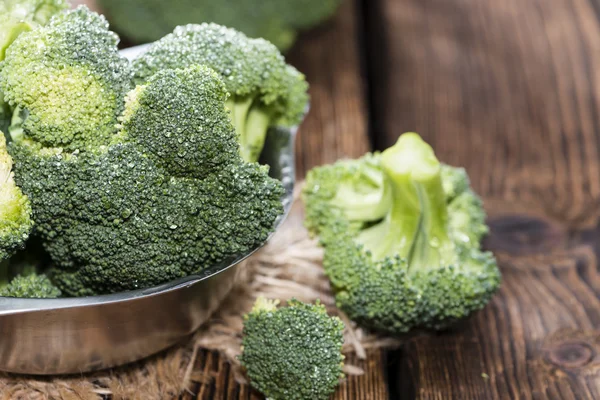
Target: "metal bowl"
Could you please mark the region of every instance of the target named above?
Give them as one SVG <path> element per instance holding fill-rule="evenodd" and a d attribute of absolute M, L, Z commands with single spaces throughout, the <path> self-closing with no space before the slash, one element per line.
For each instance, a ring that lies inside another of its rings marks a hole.
<path fill-rule="evenodd" d="M 176 343 L 199 328 L 218 307 L 233 286 L 242 261 L 264 245 L 264 243 L 248 253 L 205 269 L 202 274 L 188 277 L 152 288 L 107 295 L 76 298 L 50 299 L 30 299 L 0 298 L 0 370 L 8 372 L 39 375 L 80 373 L 103 369 L 135 361 L 158 352 Z M 282 181 L 285 188 L 283 200 L 285 213 L 275 222 L 277 230 L 291 209 L 295 173 L 294 164 L 294 142 L 296 129 L 279 129 L 270 129 L 261 162 L 270 165 L 270 175 Z M 136 54 L 135 49 L 127 55 Z"/>

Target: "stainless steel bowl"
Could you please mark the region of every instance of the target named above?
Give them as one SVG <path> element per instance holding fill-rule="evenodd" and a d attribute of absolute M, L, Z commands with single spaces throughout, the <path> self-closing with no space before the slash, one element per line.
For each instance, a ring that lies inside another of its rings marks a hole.
<path fill-rule="evenodd" d="M 108 295 L 77 298 L 51 299 L 26 299 L 0 298 L 0 370 L 9 372 L 38 375 L 79 373 L 108 368 L 141 359 L 158 352 L 178 342 L 199 328 L 219 306 L 234 284 L 241 262 L 263 245 L 251 252 L 210 267 L 202 273 L 152 288 Z M 272 129 L 267 138 L 261 162 L 270 165 L 270 175 L 281 180 L 286 190 L 283 200 L 285 212 L 276 222 L 276 229 L 280 226 L 291 208 L 295 173 L 294 164 L 294 149 L 295 129 Z M 129 51 L 128 55 L 136 54 L 135 50 Z"/>

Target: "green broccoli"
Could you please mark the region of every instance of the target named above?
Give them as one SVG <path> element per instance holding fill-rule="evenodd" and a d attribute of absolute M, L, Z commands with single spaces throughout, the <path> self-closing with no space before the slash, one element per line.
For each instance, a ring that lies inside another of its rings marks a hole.
<path fill-rule="evenodd" d="M 116 29 L 131 40 L 139 43 L 155 41 L 168 33 L 177 26 L 192 23 L 212 22 L 237 29 L 252 37 L 261 37 L 273 43 L 283 51 L 289 49 L 295 42 L 298 30 L 305 30 L 317 25 L 334 14 L 342 0 L 222 0 L 218 1 L 204 0 L 173 0 L 169 2 L 162 0 L 100 0 L 100 4 Z"/>
<path fill-rule="evenodd" d="M 342 161 L 331 166 L 319 167 L 309 172 L 303 194 L 306 205 L 306 225 L 313 234 L 318 234 L 325 249 L 324 267 L 335 291 L 338 306 L 357 322 L 374 329 L 396 334 L 416 328 L 443 329 L 485 306 L 499 287 L 500 275 L 495 259 L 491 253 L 480 250 L 481 239 L 488 232 L 481 200 L 471 191 L 465 170 L 441 165 L 431 148 L 417 134 L 409 133 L 401 136 L 396 144 L 382 153 L 370 154 L 361 159 Z"/>
<path fill-rule="evenodd" d="M 30 127 L 26 134 L 14 136 L 10 148 L 15 161 L 15 180 L 31 200 L 37 235 L 41 237 L 54 265 L 48 276 L 66 296 L 79 296 L 115 292 L 152 286 L 206 270 L 220 262 L 247 252 L 267 238 L 283 209 L 281 198 L 284 191 L 280 182 L 269 177 L 267 167 L 245 162 L 240 158 L 237 137 L 225 105 L 228 93 L 220 76 L 208 67 L 195 65 L 188 68 L 161 70 L 127 94 L 123 113 L 110 131 L 102 119 L 87 117 L 81 135 L 72 139 L 79 144 L 56 138 L 67 138 L 73 126 L 57 126 L 44 137 L 35 130 L 45 126 L 45 120 L 69 120 L 80 117 L 78 108 L 47 107 L 36 125 L 28 123 L 33 113 L 26 114 L 23 125 Z M 54 18 L 48 27 L 20 36 L 10 49 L 2 73 L 19 69 L 32 52 L 23 52 L 21 59 L 12 51 L 17 45 L 25 47 L 31 40 L 27 37 L 43 30 L 53 30 L 46 52 L 60 55 L 61 48 L 87 34 L 82 22 L 99 20 L 94 14 L 82 8 Z M 59 80 L 48 81 L 46 90 L 36 92 L 38 102 L 48 105 L 65 103 L 71 95 Z M 112 34 L 104 30 L 105 40 L 94 51 L 111 55 L 117 49 Z M 64 78 L 77 88 L 85 79 L 74 68 L 64 68 Z M 87 55 L 82 49 L 88 71 L 102 70 L 105 61 Z M 114 82 L 127 75 L 129 67 L 119 61 L 112 63 Z M 7 94 L 15 90 L 10 79 L 3 79 Z M 113 96 L 102 99 L 114 110 Z M 109 135 L 100 134 L 105 127 Z"/>
<path fill-rule="evenodd" d="M 33 225 L 31 217 L 31 206 L 28 199 L 14 182 L 12 168 L 13 164 L 13 160 L 7 152 L 4 135 L 0 131 L 0 264 L 4 260 L 8 259 L 17 250 L 22 247 L 28 238 Z"/>
<path fill-rule="evenodd" d="M 56 14 L 46 26 L 21 34 L 8 48 L 0 72 L 0 89 L 4 94 L 4 99 L 13 110 L 12 124 L 9 131 L 13 138 L 23 136 L 49 147 L 60 147 L 67 151 L 84 150 L 85 146 L 105 144 L 112 134 L 123 107 L 123 97 L 132 87 L 129 62 L 120 56 L 117 49 L 118 37 L 108 30 L 108 24 L 104 18 L 82 6 L 75 10 Z"/>
<path fill-rule="evenodd" d="M 239 135 L 241 155 L 247 161 L 257 161 L 263 148 L 268 128 L 274 126 L 284 126 L 289 127 L 299 124 L 305 112 L 308 101 L 307 86 L 304 76 L 291 66 L 287 65 L 283 57 L 273 45 L 261 39 L 250 39 L 237 31 L 213 24 L 178 26 L 173 33 L 166 36 L 152 45 L 147 52 L 132 62 L 134 77 L 137 84 L 143 84 L 158 71 L 167 69 L 184 68 L 193 65 L 206 65 L 220 74 L 231 96 L 227 102 L 236 131 Z"/>
<path fill-rule="evenodd" d="M 54 14 L 67 9 L 69 5 L 66 0 L 3 0 L 0 4 L 0 61 L 4 59 L 6 50 L 15 39 L 23 32 L 29 31 L 38 26 L 42 26 L 46 24 Z"/>
<path fill-rule="evenodd" d="M 259 298 L 251 311 L 245 318 L 242 345 L 243 352 L 239 359 L 246 371 L 252 385 L 270 399 L 277 400 L 314 400 L 327 399 L 334 391 L 343 375 L 342 369 L 344 357 L 341 352 L 344 326 L 339 318 L 328 316 L 324 306 L 317 301 L 316 305 L 307 304 L 294 300 L 288 301 L 288 307 L 277 309 L 277 302 Z"/>
<path fill-rule="evenodd" d="M 30 31 L 36 27 L 45 25 L 53 15 L 67 8 L 68 4 L 66 0 L 3 0 L 0 4 L 0 62 L 5 58 L 6 50 L 19 35 L 23 32 Z M 7 132 L 11 122 L 12 113 L 9 106 L 4 100 L 2 92 L 0 89 L 0 131 Z"/>
<path fill-rule="evenodd" d="M 60 290 L 54 285 L 48 277 L 42 274 L 31 273 L 27 275 L 18 275 L 10 281 L 10 283 L 0 287 L 0 297 L 33 298 L 56 298 L 61 296 Z"/>

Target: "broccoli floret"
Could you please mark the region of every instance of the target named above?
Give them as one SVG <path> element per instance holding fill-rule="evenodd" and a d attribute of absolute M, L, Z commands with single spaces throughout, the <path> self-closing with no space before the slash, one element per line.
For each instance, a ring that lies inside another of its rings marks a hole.
<path fill-rule="evenodd" d="M 46 26 L 21 34 L 8 49 L 0 73 L 0 89 L 4 94 L 4 99 L 13 110 L 12 126 L 9 130 L 12 137 L 24 136 L 50 147 L 61 147 L 70 152 L 87 146 L 105 144 L 114 133 L 118 117 L 123 107 L 123 97 L 131 87 L 131 75 L 128 61 L 117 54 L 118 37 L 108 30 L 108 24 L 104 17 L 91 12 L 82 5 L 77 10 L 56 14 Z"/>
<path fill-rule="evenodd" d="M 235 159 L 239 148 L 235 135 L 231 131 L 231 124 L 223 106 L 228 96 L 218 75 L 206 67 L 198 68 L 194 70 L 202 72 L 194 74 L 187 70 L 163 70 L 152 76 L 146 85 L 139 86 L 128 95 L 127 100 L 126 112 L 121 120 L 121 133 L 149 151 L 148 155 L 155 162 L 173 175 L 184 176 L 192 174 L 198 177 L 202 177 L 217 170 Z M 173 118 L 173 110 L 185 110 L 186 114 L 180 118 Z M 165 134 L 148 135 L 148 127 Z M 203 99 L 190 104 L 190 99 Z M 193 85 L 185 80 L 194 79 Z M 202 132 L 213 132 L 203 136 Z"/>
<path fill-rule="evenodd" d="M 250 313 L 245 317 L 242 342 L 243 352 L 239 359 L 246 371 L 252 385 L 269 399 L 278 400 L 314 400 L 327 399 L 334 391 L 343 375 L 342 369 L 344 357 L 341 352 L 344 326 L 339 318 L 328 316 L 324 306 L 317 301 L 315 305 L 302 303 L 296 300 L 289 301 L 287 307 L 277 309 L 278 302 L 259 298 Z"/>
<path fill-rule="evenodd" d="M 214 24 L 178 26 L 173 33 L 166 36 L 152 45 L 145 53 L 133 62 L 134 77 L 137 84 L 143 84 L 158 71 L 167 69 L 184 68 L 193 65 L 205 65 L 213 69 L 222 77 L 231 96 L 226 103 L 239 136 L 241 155 L 247 161 L 257 161 L 263 148 L 268 128 L 274 126 L 290 126 L 297 125 L 303 117 L 308 100 L 307 85 L 304 76 L 291 66 L 287 65 L 283 57 L 273 45 L 261 39 L 250 39 L 237 31 Z"/>
<path fill-rule="evenodd" d="M 67 9 L 69 5 L 66 0 L 3 0 L 0 4 L 0 61 L 4 59 L 6 50 L 15 39 L 22 33 L 46 24 L 54 14 Z"/>
<path fill-rule="evenodd" d="M 41 143 L 22 138 L 13 142 L 10 148 L 16 161 L 15 177 L 32 202 L 37 234 L 41 236 L 55 266 L 50 276 L 65 295 L 78 296 L 122 291 L 151 286 L 203 271 L 226 259 L 246 252 L 265 240 L 273 229 L 275 220 L 283 211 L 281 200 L 284 191 L 280 182 L 269 177 L 267 167 L 244 162 L 239 154 L 235 131 L 229 120 L 225 106 L 226 88 L 220 77 L 208 67 L 194 66 L 186 69 L 162 71 L 129 94 L 119 131 L 107 146 L 89 147 L 87 151 L 67 153 L 62 149 L 44 147 Z"/>
<path fill-rule="evenodd" d="M 112 25 L 129 39 L 139 43 L 152 42 L 167 34 L 176 26 L 192 23 L 213 22 L 237 29 L 252 37 L 262 37 L 276 45 L 282 51 L 289 49 L 296 40 L 297 31 L 311 28 L 330 17 L 337 9 L 342 0 L 222 0 L 218 1 L 206 0 L 173 0 L 169 2 L 162 0 L 100 0 L 100 5 L 109 17 Z"/>
<path fill-rule="evenodd" d="M 0 131 L 0 262 L 7 259 L 17 250 L 22 247 L 28 238 L 33 225 L 31 217 L 31 206 L 28 199 L 14 182 L 12 168 L 13 164 L 13 160 L 7 152 L 4 135 Z"/>
<path fill-rule="evenodd" d="M 29 31 L 39 26 L 45 25 L 53 15 L 67 8 L 69 4 L 64 0 L 3 0 L 0 4 L 0 61 L 4 60 L 5 56 L 6 50 L 21 33 Z M 0 89 L 0 131 L 7 132 L 11 122 L 12 112 L 8 104 L 4 100 L 3 92 Z"/>
<path fill-rule="evenodd" d="M 334 288 L 338 306 L 356 321 L 371 328 L 396 334 L 416 328 L 442 329 L 484 307 L 499 287 L 500 275 L 493 255 L 480 249 L 481 238 L 486 234 L 485 215 L 480 198 L 471 191 L 464 170 L 441 165 L 431 148 L 417 134 L 409 133 L 401 136 L 397 144 L 380 154 L 367 155 L 363 159 L 338 162 L 331 166 L 319 167 L 309 172 L 303 193 L 307 210 L 306 225 L 313 234 L 318 234 L 325 249 L 324 266 Z"/>
<path fill-rule="evenodd" d="M 0 297 L 33 298 L 56 298 L 61 296 L 60 290 L 43 274 L 39 275 L 35 273 L 32 273 L 27 275 L 19 275 L 12 279 L 10 283 L 0 288 Z"/>

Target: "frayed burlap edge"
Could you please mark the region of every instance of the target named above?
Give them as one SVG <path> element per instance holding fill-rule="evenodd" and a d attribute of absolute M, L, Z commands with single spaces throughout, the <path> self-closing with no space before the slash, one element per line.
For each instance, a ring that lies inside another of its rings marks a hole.
<path fill-rule="evenodd" d="M 302 225 L 303 211 L 297 190 L 293 207 L 288 219 L 267 246 L 245 262 L 236 285 L 217 313 L 195 334 L 185 343 L 143 361 L 115 369 L 80 376 L 60 377 L 27 377 L 15 375 L 0 374 L 0 400 L 10 399 L 95 400 L 104 398 L 119 399 L 163 399 L 175 397 L 187 390 L 193 382 L 202 383 L 209 379 L 193 369 L 199 349 L 217 350 L 231 364 L 233 373 L 238 382 L 247 383 L 237 360 L 240 350 L 243 315 L 250 310 L 256 298 L 260 296 L 285 301 L 293 297 L 309 303 L 319 299 L 326 306 L 330 314 L 339 316 L 346 323 L 344 353 L 355 353 L 359 359 L 364 358 L 366 349 L 395 347 L 400 343 L 396 340 L 374 335 L 359 328 L 337 309 L 328 281 L 322 270 L 322 251 L 315 240 L 310 238 Z M 345 373 L 351 375 L 360 375 L 363 371 L 354 365 L 345 365 Z"/>

